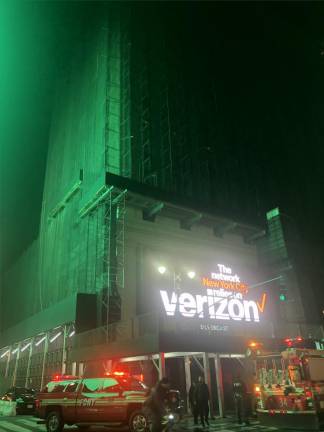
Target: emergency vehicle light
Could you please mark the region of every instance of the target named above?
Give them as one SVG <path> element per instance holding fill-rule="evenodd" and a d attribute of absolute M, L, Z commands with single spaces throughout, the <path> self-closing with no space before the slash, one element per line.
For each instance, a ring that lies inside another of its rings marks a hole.
<path fill-rule="evenodd" d="M 72 380 L 77 379 L 79 378 L 73 375 L 63 374 L 55 374 L 52 379 L 52 381 L 68 380 Z"/>
<path fill-rule="evenodd" d="M 255 392 L 258 393 L 261 391 L 260 386 L 255 386 Z"/>
<path fill-rule="evenodd" d="M 300 336 L 299 336 L 295 338 L 285 338 L 284 341 L 285 343 L 288 347 L 292 347 L 294 343 L 299 343 L 303 341 L 304 339 Z"/>

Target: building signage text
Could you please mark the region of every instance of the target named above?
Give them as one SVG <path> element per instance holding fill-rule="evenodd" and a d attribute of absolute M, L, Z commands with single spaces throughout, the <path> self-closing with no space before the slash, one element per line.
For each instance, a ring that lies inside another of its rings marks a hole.
<path fill-rule="evenodd" d="M 232 274 L 232 269 L 218 263 L 218 273 L 211 273 L 210 278 L 202 277 L 202 285 L 207 288 L 206 292 L 202 294 L 198 294 L 190 292 L 169 292 L 166 290 L 159 290 L 165 311 L 168 316 L 180 315 L 187 318 L 196 318 L 218 320 L 229 320 L 251 322 L 260 322 L 260 315 L 264 312 L 266 301 L 266 294 L 264 293 L 259 301 L 243 298 L 248 292 L 248 285 L 242 282 L 237 274 Z"/>

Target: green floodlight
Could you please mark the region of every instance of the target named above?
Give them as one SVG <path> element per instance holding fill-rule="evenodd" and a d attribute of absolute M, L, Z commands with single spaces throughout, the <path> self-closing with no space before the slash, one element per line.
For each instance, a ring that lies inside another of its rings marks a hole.
<path fill-rule="evenodd" d="M 268 221 L 278 216 L 279 216 L 280 212 L 278 207 L 275 208 L 267 212 L 266 216 Z"/>

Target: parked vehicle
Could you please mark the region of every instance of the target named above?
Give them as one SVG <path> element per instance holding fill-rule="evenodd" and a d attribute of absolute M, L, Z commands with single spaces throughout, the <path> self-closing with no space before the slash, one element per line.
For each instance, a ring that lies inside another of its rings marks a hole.
<path fill-rule="evenodd" d="M 131 432 L 145 432 L 148 427 L 148 420 L 142 409 L 149 390 L 144 383 L 122 372 L 115 372 L 94 378 L 60 377 L 56 380 L 50 382 L 38 395 L 36 406 L 36 416 L 44 420 L 39 423 L 45 423 L 48 432 L 61 432 L 65 425 L 77 425 L 82 431 L 92 426 L 109 426 L 128 425 Z"/>
<path fill-rule="evenodd" d="M 34 414 L 35 410 L 36 400 L 36 393 L 34 389 L 25 388 L 21 387 L 11 387 L 0 399 L 6 401 L 11 401 L 16 402 L 16 414 Z"/>

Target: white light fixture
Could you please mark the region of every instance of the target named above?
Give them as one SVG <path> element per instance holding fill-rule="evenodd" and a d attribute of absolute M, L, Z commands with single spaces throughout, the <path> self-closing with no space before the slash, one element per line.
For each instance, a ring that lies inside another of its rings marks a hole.
<path fill-rule="evenodd" d="M 46 338 L 46 336 L 43 336 L 40 340 L 35 343 L 35 346 L 39 346 Z"/>
<path fill-rule="evenodd" d="M 167 270 L 165 266 L 162 265 L 158 267 L 158 271 L 160 274 L 164 274 L 166 271 Z"/>
<path fill-rule="evenodd" d="M 195 271 L 188 271 L 187 275 L 190 279 L 194 279 L 196 275 Z"/>
<path fill-rule="evenodd" d="M 0 357 L 1 358 L 5 357 L 8 353 L 9 355 L 10 350 L 8 349 L 7 351 L 3 353 Z"/>
<path fill-rule="evenodd" d="M 69 334 L 69 338 L 70 337 L 74 336 L 75 332 L 75 330 L 71 331 L 71 333 Z"/>
<path fill-rule="evenodd" d="M 50 343 L 54 342 L 62 333 L 63 332 L 60 332 L 58 333 L 50 339 Z"/>
<path fill-rule="evenodd" d="M 12 351 L 12 354 L 14 354 L 18 352 L 19 348 L 20 347 L 16 348 L 16 349 Z"/>
<path fill-rule="evenodd" d="M 29 343 L 22 348 L 21 351 L 22 352 L 26 350 L 31 344 L 31 342 Z"/>

